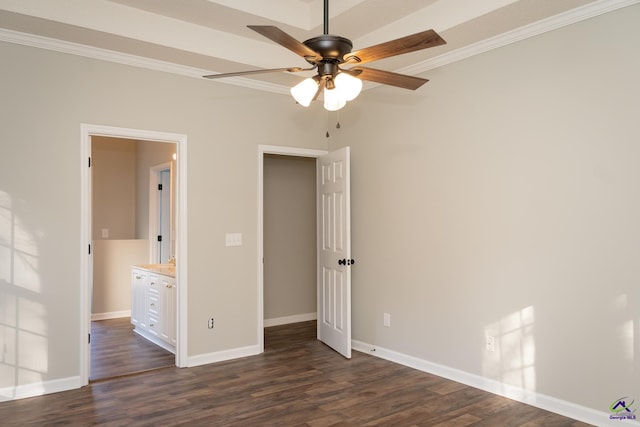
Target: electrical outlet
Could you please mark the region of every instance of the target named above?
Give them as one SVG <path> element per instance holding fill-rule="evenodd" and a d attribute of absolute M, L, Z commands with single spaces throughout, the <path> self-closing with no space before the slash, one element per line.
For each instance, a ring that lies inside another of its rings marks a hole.
<path fill-rule="evenodd" d="M 492 335 L 487 335 L 486 338 L 486 347 L 487 351 L 491 352 L 495 352 L 495 337 L 491 336 Z"/>
<path fill-rule="evenodd" d="M 388 313 L 383 313 L 383 325 L 386 327 L 390 327 L 390 314 Z"/>
<path fill-rule="evenodd" d="M 214 318 L 210 318 L 208 321 L 208 329 L 213 329 L 214 327 Z"/>

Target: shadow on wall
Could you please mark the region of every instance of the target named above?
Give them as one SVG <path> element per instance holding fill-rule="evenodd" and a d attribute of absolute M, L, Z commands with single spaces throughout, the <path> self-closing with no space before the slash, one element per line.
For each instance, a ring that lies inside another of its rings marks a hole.
<path fill-rule="evenodd" d="M 41 383 L 48 370 L 48 333 L 45 309 L 42 299 L 42 286 L 39 268 L 38 236 L 28 230 L 16 213 L 16 201 L 6 192 L 0 190 L 0 401 L 18 398 L 17 389 L 20 384 Z"/>

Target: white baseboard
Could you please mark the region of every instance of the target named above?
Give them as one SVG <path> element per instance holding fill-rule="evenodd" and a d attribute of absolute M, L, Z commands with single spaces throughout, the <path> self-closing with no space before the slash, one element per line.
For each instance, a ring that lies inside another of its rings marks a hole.
<path fill-rule="evenodd" d="M 260 354 L 260 347 L 257 345 L 249 346 L 226 350 L 193 356 L 188 357 L 186 367 L 192 367 L 240 358 Z"/>
<path fill-rule="evenodd" d="M 308 313 L 268 319 L 264 319 L 264 323 L 263 326 L 266 327 L 276 326 L 307 321 L 315 320 L 317 319 L 317 315 L 316 311 L 311 313 Z"/>
<path fill-rule="evenodd" d="M 355 350 L 454 381 L 536 407 L 593 425 L 602 426 L 638 426 L 637 421 L 625 420 L 613 420 L 609 418 L 610 414 L 596 410 L 529 390 L 502 383 L 498 381 L 414 357 L 387 349 L 362 342 L 353 340 L 351 347 Z"/>
<path fill-rule="evenodd" d="M 81 382 L 81 378 L 78 376 L 24 385 L 20 385 L 12 387 L 8 387 L 0 388 L 0 402 L 20 399 L 38 396 L 80 388 L 82 386 Z"/>
<path fill-rule="evenodd" d="M 130 317 L 131 313 L 131 310 L 123 310 L 125 311 L 120 311 L 100 313 L 92 313 L 91 318 L 92 321 L 106 320 L 111 319 L 127 317 Z"/>

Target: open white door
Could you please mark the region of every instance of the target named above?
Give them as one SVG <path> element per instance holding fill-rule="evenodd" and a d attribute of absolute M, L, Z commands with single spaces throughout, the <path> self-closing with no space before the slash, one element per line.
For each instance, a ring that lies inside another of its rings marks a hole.
<path fill-rule="evenodd" d="M 318 339 L 328 345 L 347 358 L 351 358 L 351 263 L 350 214 L 350 147 L 346 147 L 318 158 L 317 170 L 318 196 L 318 241 L 319 245 L 318 263 Z"/>

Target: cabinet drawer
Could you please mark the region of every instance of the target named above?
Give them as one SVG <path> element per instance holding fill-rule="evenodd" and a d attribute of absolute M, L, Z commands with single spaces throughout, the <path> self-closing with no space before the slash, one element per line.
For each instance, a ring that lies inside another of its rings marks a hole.
<path fill-rule="evenodd" d="M 161 285 L 160 281 L 158 277 L 158 276 L 153 275 L 149 275 L 148 282 L 148 288 L 149 292 L 153 292 L 158 293 Z"/>
<path fill-rule="evenodd" d="M 150 314 L 149 316 L 148 331 L 150 333 L 154 335 L 158 335 L 159 326 L 160 326 L 158 317 Z"/>
<path fill-rule="evenodd" d="M 158 295 L 152 294 L 150 293 L 148 296 L 148 308 L 147 306 L 149 316 L 153 315 L 158 316 L 158 315 L 160 308 L 160 303 Z"/>

